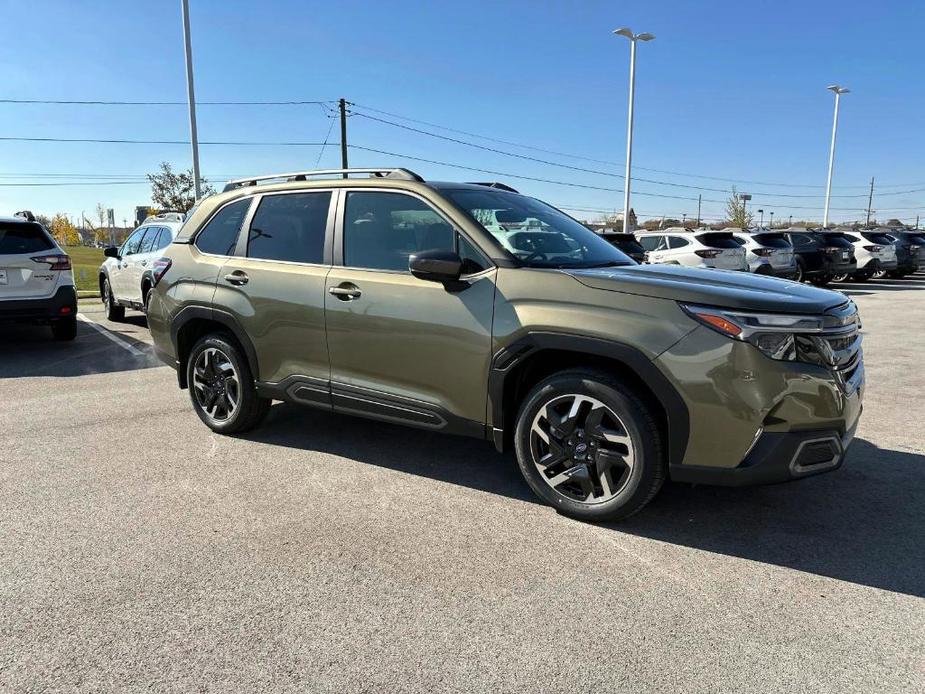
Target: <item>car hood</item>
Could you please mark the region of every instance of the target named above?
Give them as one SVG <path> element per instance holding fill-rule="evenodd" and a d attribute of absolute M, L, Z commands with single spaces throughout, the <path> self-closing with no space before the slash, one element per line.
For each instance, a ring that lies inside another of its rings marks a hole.
<path fill-rule="evenodd" d="M 609 268 L 567 270 L 566 272 L 584 285 L 597 289 L 669 299 L 688 303 L 744 310 L 795 313 L 820 313 L 829 308 L 843 304 L 848 300 L 843 294 L 795 282 L 738 271 L 689 268 L 681 266 L 657 264 Z"/>

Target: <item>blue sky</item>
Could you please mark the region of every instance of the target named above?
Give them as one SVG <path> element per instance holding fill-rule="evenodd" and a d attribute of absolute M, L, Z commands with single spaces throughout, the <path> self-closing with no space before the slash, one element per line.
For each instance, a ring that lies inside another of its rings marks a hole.
<path fill-rule="evenodd" d="M 622 24 L 658 37 L 638 50 L 634 177 L 652 180 L 633 184 L 633 207 L 644 216 L 696 214 L 698 192 L 707 201 L 723 201 L 734 180 L 768 216 L 821 219 L 833 102 L 825 86 L 838 82 L 853 90 L 842 101 L 833 195 L 832 208 L 833 221 L 863 217 L 868 181 L 876 176 L 874 207 L 880 217 L 925 218 L 925 98 L 924 3 L 893 0 L 878 2 L 589 2 L 358 2 L 190 0 L 197 96 L 201 100 L 334 100 L 341 96 L 358 104 L 356 112 L 565 166 L 554 166 L 437 139 L 357 115 L 349 118 L 350 144 L 530 178 L 555 180 L 571 186 L 476 172 L 358 150 L 351 151 L 352 166 L 405 165 L 434 180 L 501 180 L 564 208 L 622 209 L 621 189 L 623 185 L 629 43 L 609 32 Z M 6 30 L 0 50 L 1 99 L 185 100 L 185 80 L 179 0 L 81 3 L 0 1 Z M 76 186 L 0 186 L 0 213 L 27 207 L 42 213 L 92 214 L 97 201 L 115 208 L 118 219 L 131 218 L 134 205 L 148 203 L 149 187 L 138 178 L 166 160 L 183 169 L 191 165 L 188 146 L 0 141 L 0 183 L 102 182 L 101 175 L 131 184 Z M 188 123 L 184 106 L 92 106 L 0 104 L 0 137 L 188 139 Z M 324 141 L 332 122 L 323 106 L 200 106 L 200 138 L 205 141 Z M 338 147 L 202 146 L 202 173 L 219 182 L 229 176 L 339 165 Z M 554 155 L 408 122 L 370 109 L 587 159 Z M 721 217 L 723 202 L 703 202 L 704 218 Z M 595 218 L 595 211 L 575 211 L 576 216 Z M 339 141 L 336 124 L 329 141 Z"/>

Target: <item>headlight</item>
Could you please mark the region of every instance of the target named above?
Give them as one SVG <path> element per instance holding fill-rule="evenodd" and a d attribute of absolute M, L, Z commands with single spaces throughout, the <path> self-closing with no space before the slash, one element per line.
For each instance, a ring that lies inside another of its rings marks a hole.
<path fill-rule="evenodd" d="M 823 342 L 812 338 L 813 334 L 820 334 L 828 327 L 823 316 L 806 316 L 783 314 L 756 313 L 681 304 L 684 311 L 694 319 L 712 329 L 733 339 L 750 343 L 771 359 L 785 361 L 806 361 L 812 363 L 819 363 L 816 344 Z"/>

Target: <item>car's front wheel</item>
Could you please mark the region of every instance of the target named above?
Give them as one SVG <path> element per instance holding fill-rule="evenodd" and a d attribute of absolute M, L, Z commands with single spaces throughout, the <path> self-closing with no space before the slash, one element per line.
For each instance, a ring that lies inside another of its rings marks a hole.
<path fill-rule="evenodd" d="M 515 437 L 517 461 L 523 476 L 536 494 L 564 514 L 583 520 L 593 521 L 616 520 L 628 517 L 646 505 L 660 489 L 666 475 L 659 427 L 650 409 L 628 385 L 606 373 L 586 370 L 569 370 L 552 375 L 535 386 L 525 399 L 518 415 Z"/>
<path fill-rule="evenodd" d="M 258 396 L 253 378 L 245 356 L 229 337 L 223 334 L 211 334 L 200 339 L 193 348 L 187 361 L 187 381 L 194 410 L 204 423 L 217 433 L 228 434 L 243 432 L 256 426 L 267 414 L 271 401 Z"/>

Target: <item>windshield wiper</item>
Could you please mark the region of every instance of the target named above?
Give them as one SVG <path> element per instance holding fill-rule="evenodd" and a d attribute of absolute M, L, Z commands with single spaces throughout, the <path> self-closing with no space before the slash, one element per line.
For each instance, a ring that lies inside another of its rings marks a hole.
<path fill-rule="evenodd" d="M 611 267 L 620 267 L 632 265 L 622 261 L 603 261 L 605 262 L 580 265 L 564 266 L 567 267 L 572 267 L 578 269 L 591 269 Z"/>

